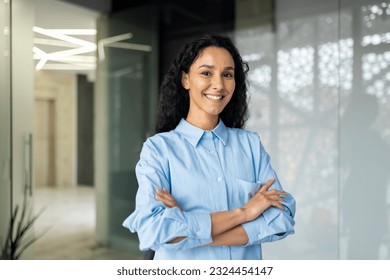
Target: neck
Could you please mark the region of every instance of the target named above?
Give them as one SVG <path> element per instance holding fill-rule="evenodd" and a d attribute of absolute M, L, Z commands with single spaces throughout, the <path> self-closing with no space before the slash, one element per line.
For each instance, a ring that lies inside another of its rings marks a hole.
<path fill-rule="evenodd" d="M 217 125 L 219 121 L 219 117 L 217 116 L 202 117 L 198 116 L 194 116 L 189 113 L 186 119 L 187 122 L 203 130 L 213 130 Z"/>

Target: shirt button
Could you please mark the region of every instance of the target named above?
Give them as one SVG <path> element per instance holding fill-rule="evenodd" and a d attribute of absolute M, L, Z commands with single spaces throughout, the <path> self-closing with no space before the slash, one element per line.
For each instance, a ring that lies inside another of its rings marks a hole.
<path fill-rule="evenodd" d="M 222 177 L 218 177 L 217 179 L 220 183 L 221 182 L 223 178 Z"/>
<path fill-rule="evenodd" d="M 198 236 L 202 235 L 201 234 L 201 231 L 197 231 L 196 234 Z"/>
<path fill-rule="evenodd" d="M 258 238 L 261 239 L 262 237 L 262 235 L 260 234 L 258 234 Z"/>

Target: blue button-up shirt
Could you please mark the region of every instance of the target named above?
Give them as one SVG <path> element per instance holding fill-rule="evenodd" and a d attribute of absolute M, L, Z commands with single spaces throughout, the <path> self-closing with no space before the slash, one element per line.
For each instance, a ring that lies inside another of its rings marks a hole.
<path fill-rule="evenodd" d="M 145 141 L 136 170 L 139 187 L 136 197 L 136 209 L 122 224 L 138 234 L 141 250 L 152 249 L 156 251 L 155 259 L 262 259 L 261 243 L 279 240 L 294 232 L 295 199 L 290 195 L 284 198 L 284 211 L 271 206 L 258 218 L 242 225 L 249 238 L 248 244 L 237 246 L 207 246 L 212 242 L 210 213 L 235 209 L 243 206 L 262 184 L 271 178 L 276 178 L 271 188 L 282 190 L 279 180 L 270 163 L 270 158 L 263 146 L 257 133 L 241 129 L 227 128 L 221 120 L 213 131 L 205 131 L 192 125 L 183 119 L 175 129 L 169 132 L 156 134 Z M 156 189 L 164 187 L 171 193 L 181 208 L 168 208 L 155 199 Z M 169 241 L 180 236 L 187 237 L 178 243 L 170 244 Z"/>

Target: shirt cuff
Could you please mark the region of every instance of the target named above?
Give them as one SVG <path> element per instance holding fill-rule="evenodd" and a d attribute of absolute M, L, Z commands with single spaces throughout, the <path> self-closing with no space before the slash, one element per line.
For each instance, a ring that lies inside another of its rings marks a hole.
<path fill-rule="evenodd" d="M 212 239 L 211 236 L 211 217 L 209 213 L 199 213 L 183 212 L 183 214 L 187 222 L 187 237 L 192 238 L 209 240 Z"/>
<path fill-rule="evenodd" d="M 159 250 L 165 251 L 166 250 L 185 250 L 190 249 L 196 247 L 204 246 L 212 242 L 211 231 L 211 218 L 210 214 L 206 213 L 195 213 L 183 212 L 183 215 L 187 223 L 187 227 L 186 238 L 181 241 L 177 243 L 166 243 L 160 245 Z"/>
<path fill-rule="evenodd" d="M 271 207 L 262 213 L 262 215 L 266 223 L 266 225 L 268 225 L 281 214 L 281 210 L 278 210 L 280 209 L 273 207 Z"/>
<path fill-rule="evenodd" d="M 246 223 L 242 225 L 246 232 L 248 237 L 248 243 L 244 246 L 248 246 L 266 242 L 271 242 L 285 238 L 286 236 L 294 233 L 294 227 L 293 229 L 294 222 L 292 217 L 286 215 L 280 210 L 274 207 L 270 207 L 258 218 L 256 220 Z"/>
<path fill-rule="evenodd" d="M 268 224 L 266 220 L 262 214 L 260 217 L 253 221 L 242 224 L 243 227 L 248 237 L 248 243 L 243 246 L 249 246 L 261 243 L 270 241 L 270 235 L 268 232 Z"/>

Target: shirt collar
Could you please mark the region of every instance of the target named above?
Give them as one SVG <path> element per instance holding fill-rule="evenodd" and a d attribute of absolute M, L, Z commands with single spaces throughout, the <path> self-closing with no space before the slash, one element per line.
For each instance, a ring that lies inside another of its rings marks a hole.
<path fill-rule="evenodd" d="M 180 123 L 179 123 L 175 129 L 175 131 L 179 133 L 185 137 L 194 147 L 196 147 L 203 135 L 205 131 L 189 123 L 184 119 L 181 119 Z M 227 142 L 228 134 L 227 129 L 222 120 L 220 118 L 218 125 L 211 131 L 225 146 Z"/>

